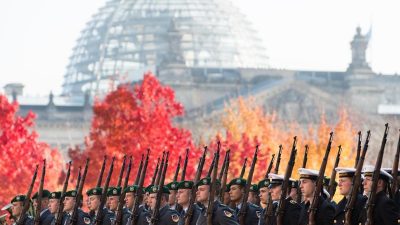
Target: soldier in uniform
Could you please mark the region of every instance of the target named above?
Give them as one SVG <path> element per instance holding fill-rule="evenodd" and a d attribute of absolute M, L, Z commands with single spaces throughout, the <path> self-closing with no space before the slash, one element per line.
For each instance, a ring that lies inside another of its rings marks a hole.
<path fill-rule="evenodd" d="M 247 182 L 245 179 L 241 178 L 236 178 L 230 181 L 229 183 L 230 189 L 229 193 L 230 195 L 230 199 L 235 205 L 235 212 L 237 217 L 239 217 L 239 213 L 242 205 L 242 201 L 245 193 L 244 193 Z M 248 201 L 245 217 L 245 224 L 257 224 L 260 218 L 261 212 L 262 209 L 258 206 L 249 202 Z"/>
<path fill-rule="evenodd" d="M 270 180 L 269 186 L 269 190 L 273 203 L 273 216 L 269 219 L 270 223 L 267 225 L 273 225 L 277 224 L 276 218 L 276 214 L 278 207 L 278 203 L 281 197 L 283 180 L 284 180 L 284 176 L 270 173 L 268 177 Z M 288 225 L 297 225 L 298 223 L 300 213 L 301 209 L 300 205 L 294 200 L 289 196 L 285 198 L 285 208 L 282 210 L 284 211 L 283 224 Z M 264 218 L 260 220 L 259 225 L 265 225 L 265 221 Z M 292 189 L 291 187 L 288 188 Z"/>
<path fill-rule="evenodd" d="M 386 190 L 392 177 L 391 175 L 382 169 L 380 171 L 377 187 L 376 193 L 376 197 L 373 210 L 373 224 L 386 225 L 393 225 L 398 224 L 399 214 L 398 209 L 395 203 L 392 199 L 388 198 L 387 195 Z M 372 181 L 372 176 L 374 172 L 374 167 L 368 166 L 363 169 L 364 180 L 363 183 L 364 190 L 368 197 L 371 191 Z M 362 216 L 362 223 L 366 223 L 365 222 L 367 218 L 366 211 L 365 209 Z"/>
<path fill-rule="evenodd" d="M 185 216 L 189 207 L 190 201 L 191 191 L 194 185 L 195 184 L 191 181 L 183 181 L 178 184 L 177 199 L 177 203 L 182 207 L 182 211 L 180 212 L 180 216 L 181 218 L 179 224 L 182 225 L 185 223 Z M 196 225 L 201 210 L 200 207 L 196 204 L 194 204 L 193 211 L 192 219 L 190 223 L 190 225 Z"/>
<path fill-rule="evenodd" d="M 172 209 L 176 209 L 176 200 L 177 190 L 179 182 L 175 181 L 169 182 L 166 186 L 170 192 L 169 197 L 168 203 L 170 208 Z"/>
<path fill-rule="evenodd" d="M 398 208 L 400 208 L 400 189 L 398 189 L 398 191 L 397 189 L 394 197 L 393 195 L 393 199 L 397 205 Z M 392 168 L 384 168 L 382 169 L 388 173 L 393 176 L 392 172 Z M 400 183 L 400 170 L 398 170 L 397 178 L 396 178 L 399 185 Z M 394 177 L 393 179 L 395 179 Z"/>
<path fill-rule="evenodd" d="M 124 218 L 126 213 L 130 218 L 135 199 L 135 193 L 137 192 L 138 188 L 138 186 L 137 185 L 133 185 L 131 186 L 126 187 L 125 192 L 126 192 L 124 201 L 125 199 L 126 206 L 123 210 L 124 214 Z M 150 218 L 150 216 L 148 212 L 144 206 L 144 204 L 140 204 L 138 210 L 137 214 L 138 216 L 138 225 L 144 225 L 148 224 L 147 219 L 148 218 Z M 128 224 L 130 220 L 129 218 L 128 222 Z"/>
<path fill-rule="evenodd" d="M 299 225 L 307 225 L 309 220 L 308 211 L 314 197 L 314 193 L 316 188 L 316 182 L 320 171 L 302 168 L 301 168 L 299 169 L 300 177 L 300 186 L 301 192 L 303 196 L 303 202 L 299 205 L 301 205 L 301 210 L 299 222 Z M 334 216 L 335 210 L 334 206 L 327 201 L 321 195 L 316 198 L 318 202 L 315 217 L 316 224 L 321 225 L 332 225 Z"/>
<path fill-rule="evenodd" d="M 107 193 L 107 199 L 109 210 L 115 213 L 117 209 L 119 200 L 119 196 L 121 195 L 121 188 L 119 187 L 109 187 Z"/>
<path fill-rule="evenodd" d="M 258 206 L 259 206 L 260 203 L 258 190 L 258 185 L 256 184 L 252 184 L 250 187 L 250 189 L 248 197 L 248 202 L 249 202 Z"/>
<path fill-rule="evenodd" d="M 91 219 L 94 224 L 95 222 L 97 218 L 96 218 L 99 212 L 99 210 L 102 210 L 103 219 L 102 221 L 102 225 L 110 225 L 114 224 L 115 218 L 115 216 L 113 212 L 109 210 L 105 207 L 102 209 L 99 208 L 101 203 L 101 197 L 103 189 L 104 188 L 98 187 L 90 189 L 86 192 L 86 193 L 88 197 L 88 208 L 93 212 L 92 217 Z"/>
<path fill-rule="evenodd" d="M 23 209 L 24 205 L 24 201 L 26 200 L 26 196 L 24 195 L 17 195 L 11 200 L 12 208 L 11 206 L 12 214 L 15 219 L 16 220 L 14 224 L 18 222 L 19 219 L 21 219 Z M 23 221 L 22 225 L 33 225 L 34 223 L 34 222 L 33 218 L 26 213 L 26 216 L 25 221 Z"/>
<path fill-rule="evenodd" d="M 159 211 L 159 217 L 157 218 L 158 222 L 159 225 L 177 225 L 180 219 L 179 213 L 175 210 L 169 208 L 168 202 L 170 193 L 167 187 L 163 186 L 161 199 Z M 159 187 L 154 185 L 150 188 L 149 193 L 149 200 L 150 212 L 152 215 L 156 206 L 157 196 L 157 195 L 159 188 Z"/>
<path fill-rule="evenodd" d="M 264 210 L 268 202 L 268 198 L 269 188 L 270 181 L 271 180 L 267 179 L 269 178 L 261 180 L 258 184 L 259 193 L 260 201 L 260 205 L 263 210 L 261 214 L 262 215 L 264 215 Z"/>
<path fill-rule="evenodd" d="M 210 195 L 210 188 L 211 178 L 207 177 L 202 179 L 196 184 L 198 188 L 196 195 L 196 200 L 202 205 L 201 212 L 198 219 L 197 225 L 207 225 L 207 211 L 208 203 Z M 213 204 L 212 223 L 214 225 L 239 225 L 234 211 L 227 206 L 221 203 L 216 199 Z"/>
<path fill-rule="evenodd" d="M 343 197 L 338 203 L 335 207 L 335 211 L 334 222 L 335 225 L 344 225 L 345 219 L 345 208 L 348 201 L 348 197 L 351 193 L 353 177 L 354 177 L 356 169 L 352 168 L 347 168 L 337 167 L 335 169 L 339 176 L 339 181 L 338 185 L 340 193 Z M 360 220 L 361 212 L 365 205 L 366 200 L 367 199 L 357 193 L 357 197 L 355 205 L 352 214 L 351 225 L 357 225 L 361 222 Z"/>
<path fill-rule="evenodd" d="M 289 191 L 289 195 L 291 198 L 291 199 L 296 201 L 298 196 L 298 192 L 297 191 L 299 187 L 299 184 L 297 180 L 290 178 L 289 181 L 290 190 Z M 298 203 L 300 204 L 299 201 Z"/>
<path fill-rule="evenodd" d="M 53 220 L 51 222 L 52 225 L 54 225 L 57 212 L 58 212 L 59 204 L 60 204 L 61 192 L 57 191 L 59 192 L 53 192 L 50 194 L 48 208 L 50 212 L 53 216 Z M 63 216 L 62 214 L 61 216 Z"/>
<path fill-rule="evenodd" d="M 76 199 L 77 193 L 75 190 L 70 190 L 65 193 L 65 197 L 63 201 L 64 207 L 64 214 L 63 218 L 62 225 L 69 225 L 70 223 L 71 217 L 76 203 Z M 78 207 L 77 214 L 77 225 L 87 225 L 91 224 L 91 220 L 89 214 L 85 213 L 83 210 Z"/>
<path fill-rule="evenodd" d="M 42 193 L 41 204 L 40 221 L 40 225 L 51 225 L 51 223 L 54 218 L 54 217 L 50 212 L 48 208 L 50 193 L 51 192 L 47 190 L 43 190 Z M 38 192 L 37 192 L 32 196 L 33 204 L 34 208 L 36 209 L 38 205 Z"/>

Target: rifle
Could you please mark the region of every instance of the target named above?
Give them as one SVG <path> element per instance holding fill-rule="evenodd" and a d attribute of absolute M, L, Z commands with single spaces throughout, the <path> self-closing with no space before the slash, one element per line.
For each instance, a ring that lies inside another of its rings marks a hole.
<path fill-rule="evenodd" d="M 295 162 L 295 160 L 297 152 L 296 146 L 297 142 L 297 138 L 295 135 L 293 142 L 292 148 L 288 164 L 285 173 L 284 179 L 282 184 L 281 193 L 281 194 L 276 212 L 277 221 L 277 225 L 283 225 L 283 218 L 285 213 L 286 201 L 287 192 L 289 185 L 289 180 L 291 176 Z"/>
<path fill-rule="evenodd" d="M 165 159 L 165 163 L 163 159 L 161 166 L 162 165 L 164 165 L 160 167 L 160 171 L 162 171 L 161 177 L 160 178 L 159 183 L 155 183 L 158 187 L 157 195 L 156 200 L 155 206 L 153 210 L 153 214 L 152 215 L 150 224 L 153 225 L 158 225 L 158 223 L 160 219 L 159 211 L 161 203 L 161 199 L 162 197 L 164 184 L 166 173 L 168 166 L 169 152 L 166 152 Z"/>
<path fill-rule="evenodd" d="M 244 176 L 247 164 L 247 157 L 246 157 L 243 165 L 242 168 L 240 175 L 240 178 L 244 178 L 242 177 Z"/>
<path fill-rule="evenodd" d="M 166 154 L 164 150 L 163 153 L 163 154 L 161 162 L 159 169 L 158 174 L 156 178 L 155 185 L 158 185 L 160 181 L 162 174 L 165 162 L 165 158 Z"/>
<path fill-rule="evenodd" d="M 230 150 L 226 150 L 228 151 L 226 152 L 223 166 L 223 171 L 220 171 L 224 173 L 222 175 L 219 179 L 221 180 L 221 186 L 219 194 L 219 199 L 222 203 L 223 202 L 226 185 L 227 180 L 227 176 L 229 168 L 230 158 Z"/>
<path fill-rule="evenodd" d="M 208 172 L 207 175 L 207 177 L 211 177 L 211 174 L 213 170 L 215 162 L 215 157 L 214 157 Z"/>
<path fill-rule="evenodd" d="M 210 193 L 208 204 L 207 213 L 207 225 L 213 225 L 212 221 L 212 217 L 214 205 L 215 193 L 217 185 L 216 183 L 217 177 L 218 165 L 220 150 L 220 148 L 218 147 L 217 151 L 214 155 L 214 157 L 213 170 L 212 168 L 213 173 L 211 178 L 211 182 L 209 187 Z M 217 145 L 220 146 L 219 144 Z"/>
<path fill-rule="evenodd" d="M 77 224 L 78 216 L 78 209 L 81 204 L 82 198 L 83 200 L 82 192 L 86 177 L 88 168 L 89 160 L 87 158 L 84 171 L 79 183 L 77 191 L 76 199 L 74 207 L 71 216 L 69 225 L 75 225 Z"/>
<path fill-rule="evenodd" d="M 273 203 L 272 199 L 271 194 L 272 193 L 268 192 L 268 199 L 264 213 L 263 217 L 264 217 L 265 224 L 270 224 L 270 220 L 272 219 L 273 215 Z"/>
<path fill-rule="evenodd" d="M 360 130 L 358 133 L 358 139 L 357 150 L 356 154 L 355 167 L 357 167 L 358 163 L 358 162 L 360 158 L 362 139 L 362 134 Z"/>
<path fill-rule="evenodd" d="M 158 157 L 156 166 L 153 176 L 152 180 L 151 185 L 154 185 L 155 181 L 156 183 L 156 179 L 158 172 L 159 168 L 160 158 Z"/>
<path fill-rule="evenodd" d="M 46 169 L 46 161 L 44 158 L 43 163 L 41 178 L 39 186 L 37 201 L 36 211 L 35 216 L 34 225 L 39 225 L 40 223 L 40 217 L 42 201 L 43 189 L 45 175 Z"/>
<path fill-rule="evenodd" d="M 20 218 L 16 221 L 16 225 L 20 225 L 24 224 L 27 217 L 28 216 L 27 213 L 29 209 L 30 205 L 30 196 L 31 196 L 34 185 L 37 175 L 39 165 L 36 165 L 36 166 L 33 177 L 31 183 L 31 184 L 26 195 L 26 199 L 24 201 L 23 207 Z"/>
<path fill-rule="evenodd" d="M 352 219 L 352 214 L 357 198 L 359 188 L 361 184 L 361 172 L 363 167 L 364 161 L 368 147 L 369 142 L 370 138 L 370 131 L 367 131 L 367 136 L 365 142 L 359 161 L 358 161 L 354 177 L 352 181 L 352 186 L 348 200 L 345 207 L 345 225 L 352 225 L 351 221 Z"/>
<path fill-rule="evenodd" d="M 367 211 L 367 217 L 365 225 L 373 225 L 373 209 L 375 204 L 377 187 L 379 178 L 382 161 L 384 153 L 384 149 L 386 144 L 388 133 L 389 127 L 387 122 L 385 125 L 385 130 L 380 149 L 375 166 L 372 178 L 371 190 L 369 194 L 368 200 L 366 205 Z"/>
<path fill-rule="evenodd" d="M 254 173 L 255 167 L 257 160 L 258 149 L 258 145 L 257 145 L 255 150 L 251 166 L 245 188 L 244 192 L 244 196 L 243 196 L 240 210 L 238 216 L 240 225 L 245 225 L 245 221 L 248 205 L 248 199 L 249 191 L 251 186 L 252 178 Z"/>
<path fill-rule="evenodd" d="M 81 179 L 81 166 L 79 166 L 77 179 L 76 184 L 75 190 L 78 190 L 80 181 Z"/>
<path fill-rule="evenodd" d="M 142 172 L 143 164 L 144 156 L 142 153 L 142 155 L 138 171 L 137 170 L 137 174 L 135 180 L 134 185 L 138 185 L 140 177 L 140 176 Z"/>
<path fill-rule="evenodd" d="M 149 158 L 150 153 L 150 149 L 147 149 L 147 153 L 145 162 L 144 163 L 142 171 L 140 175 L 140 179 L 139 179 L 137 191 L 136 190 L 135 195 L 134 204 L 131 210 L 130 221 L 131 222 L 127 224 L 129 225 L 137 225 L 138 221 L 138 216 L 139 216 L 138 212 L 139 210 L 139 206 L 143 199 L 143 187 L 144 181 L 146 174 Z"/>
<path fill-rule="evenodd" d="M 189 149 L 186 149 L 186 154 L 183 168 L 181 177 L 181 181 L 184 181 L 185 179 L 187 165 L 188 163 Z"/>
<path fill-rule="evenodd" d="M 100 203 L 94 224 L 98 225 L 102 225 L 104 217 L 104 213 L 103 209 L 107 199 L 107 192 L 109 185 L 112 173 L 113 173 L 114 162 L 115 160 L 115 155 L 112 159 L 109 171 L 107 176 L 106 181 L 103 188 L 102 193 L 100 200 Z"/>
<path fill-rule="evenodd" d="M 328 188 L 328 192 L 330 196 L 328 199 L 329 203 L 330 202 L 334 195 L 336 190 L 337 184 L 335 184 L 336 172 L 335 168 L 338 167 L 339 161 L 340 161 L 340 157 L 342 149 L 341 145 L 339 145 L 338 148 L 339 148 L 338 151 L 335 162 L 334 166 L 332 170 L 332 171 Z"/>
<path fill-rule="evenodd" d="M 117 184 L 116 186 L 118 187 L 122 186 L 121 185 L 123 174 L 125 168 L 126 160 L 126 156 L 127 158 L 126 153 L 123 158 L 123 161 L 120 172 Z"/>
<path fill-rule="evenodd" d="M 103 158 L 103 163 L 101 168 L 97 182 L 96 187 L 100 187 L 101 185 L 104 172 L 106 163 L 107 157 L 105 154 Z"/>
<path fill-rule="evenodd" d="M 398 191 L 398 183 L 397 179 L 398 173 L 399 162 L 400 146 L 400 133 L 399 135 L 399 136 L 397 148 L 393 165 L 392 172 L 393 179 L 391 187 L 391 191 L 392 199 L 394 199 L 397 191 Z M 399 131 L 400 132 L 400 128 Z"/>
<path fill-rule="evenodd" d="M 206 147 L 205 145 L 204 150 L 202 157 L 200 159 L 198 167 L 196 173 L 194 181 L 194 184 L 191 190 L 191 194 L 189 202 L 189 207 L 186 214 L 184 218 L 184 225 L 190 225 L 193 215 L 193 211 L 195 207 L 194 202 L 195 204 L 196 194 L 197 189 L 196 185 L 200 179 L 205 161 L 205 159 L 207 151 L 207 145 Z"/>
<path fill-rule="evenodd" d="M 63 216 L 63 212 L 64 206 L 63 202 L 65 198 L 65 194 L 67 190 L 68 186 L 69 179 L 70 175 L 71 165 L 71 161 L 69 161 L 68 166 L 68 168 L 66 176 L 63 187 L 60 200 L 59 201 L 58 207 L 55 220 L 55 225 L 61 225 Z"/>
<path fill-rule="evenodd" d="M 272 169 L 274 161 L 275 155 L 276 154 L 272 154 L 272 157 L 270 162 L 268 168 L 264 177 L 266 180 L 268 177 L 268 175 Z"/>
<path fill-rule="evenodd" d="M 116 219 L 114 225 L 121 225 L 122 221 L 123 214 L 123 210 L 125 203 L 125 197 L 126 193 L 125 190 L 128 185 L 129 178 L 132 164 L 132 156 L 130 156 L 126 174 L 124 181 L 124 183 L 122 187 L 122 191 L 120 197 L 119 195 L 119 200 L 116 212 Z"/>
<path fill-rule="evenodd" d="M 221 182 L 225 169 L 226 165 L 226 163 L 228 156 L 229 153 L 227 153 L 231 150 L 229 150 L 225 152 L 225 154 L 223 162 L 222 167 L 219 174 L 218 178 Z M 247 158 L 246 159 L 247 161 Z"/>
<path fill-rule="evenodd" d="M 314 193 L 313 199 L 310 205 L 310 207 L 308 211 L 309 215 L 309 220 L 308 225 L 314 225 L 316 224 L 315 219 L 315 215 L 319 201 L 318 199 L 322 190 L 323 186 L 323 183 L 324 175 L 327 164 L 328 157 L 331 149 L 332 140 L 333 136 L 333 132 L 331 132 L 330 135 L 329 142 L 328 142 L 324 157 L 320 168 L 316 186 Z"/>
<path fill-rule="evenodd" d="M 173 179 L 174 182 L 176 182 L 179 174 L 180 169 L 181 157 L 180 155 L 178 161 L 178 162 L 175 173 Z"/>
<path fill-rule="evenodd" d="M 280 163 L 281 159 L 282 151 L 282 145 L 279 145 L 279 148 L 278 155 L 275 168 L 274 173 L 277 174 L 278 174 L 279 170 Z"/>

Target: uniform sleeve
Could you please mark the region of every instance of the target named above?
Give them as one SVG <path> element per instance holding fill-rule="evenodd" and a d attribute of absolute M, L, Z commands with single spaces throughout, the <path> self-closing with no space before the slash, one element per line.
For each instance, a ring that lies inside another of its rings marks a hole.
<path fill-rule="evenodd" d="M 378 211 L 378 215 L 382 215 L 380 219 L 382 223 L 379 224 L 384 225 L 398 225 L 398 222 L 399 216 L 397 208 L 395 202 L 391 200 L 387 200 L 389 201 L 385 201 L 382 207 L 376 207 L 379 212 Z"/>
<path fill-rule="evenodd" d="M 232 211 L 230 209 L 226 208 L 222 208 L 221 210 L 217 211 L 217 212 L 214 216 L 219 225 L 239 225 L 239 224 L 236 217 Z"/>

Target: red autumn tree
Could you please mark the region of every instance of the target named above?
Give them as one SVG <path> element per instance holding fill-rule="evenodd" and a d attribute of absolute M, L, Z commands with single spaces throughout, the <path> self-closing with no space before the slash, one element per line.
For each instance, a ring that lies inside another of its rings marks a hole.
<path fill-rule="evenodd" d="M 13 196 L 20 194 L 26 194 L 30 184 L 36 163 L 42 165 L 43 159 L 47 159 L 47 167 L 44 187 L 52 191 L 59 187 L 58 178 L 63 168 L 62 157 L 58 151 L 50 148 L 47 144 L 37 140 L 38 135 L 34 130 L 34 120 L 35 116 L 31 111 L 24 117 L 16 115 L 18 108 L 17 102 L 10 103 L 5 96 L 0 95 L 0 168 L 0 178 L 3 184 L 0 190 L 0 206 L 10 202 Z M 41 167 L 40 167 L 34 191 L 37 191 L 37 186 L 40 179 Z"/>
<path fill-rule="evenodd" d="M 184 157 L 186 148 L 190 148 L 190 160 L 187 170 L 187 178 L 193 178 L 196 168 L 197 161 L 201 154 L 201 151 L 196 150 L 192 141 L 191 133 L 187 130 L 176 127 L 173 123 L 173 119 L 183 115 L 184 111 L 182 105 L 175 100 L 174 91 L 169 87 L 161 85 L 154 75 L 147 73 L 141 83 L 133 86 L 127 85 L 122 85 L 110 93 L 101 101 L 97 101 L 93 108 L 93 117 L 90 134 L 87 140 L 86 145 L 84 150 L 72 149 L 68 153 L 74 163 L 74 174 L 77 174 L 77 165 L 83 165 L 87 157 L 91 159 L 85 187 L 95 187 L 103 159 L 104 154 L 109 158 L 104 175 L 103 183 L 107 174 L 111 157 L 116 155 L 117 159 L 114 167 L 114 171 L 110 185 L 116 184 L 122 161 L 123 154 L 132 155 L 134 159 L 134 164 L 132 168 L 130 182 L 131 184 L 136 175 L 141 156 L 149 147 L 151 154 L 145 184 L 149 183 L 154 171 L 157 157 L 161 157 L 163 151 L 170 151 L 169 164 L 166 182 L 170 181 L 174 173 L 179 156 Z"/>

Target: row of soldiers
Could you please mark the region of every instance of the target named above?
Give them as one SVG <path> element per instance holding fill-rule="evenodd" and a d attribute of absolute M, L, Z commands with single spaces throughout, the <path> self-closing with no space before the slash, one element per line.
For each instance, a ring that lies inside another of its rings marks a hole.
<path fill-rule="evenodd" d="M 200 160 L 194 180 L 184 180 L 187 163 L 188 151 L 186 157 L 180 182 L 177 180 L 180 164 L 179 162 L 173 181 L 164 185 L 165 175 L 168 165 L 169 152 L 164 153 L 160 164 L 158 163 L 151 183 L 148 187 L 143 187 L 149 156 L 149 150 L 145 159 L 141 162 L 134 185 L 127 185 L 132 164 L 131 159 L 126 172 L 124 184 L 120 185 L 125 163 L 125 157 L 117 187 L 109 187 L 109 182 L 113 171 L 114 157 L 111 163 L 105 183 L 101 186 L 102 173 L 104 172 L 105 158 L 99 177 L 97 186 L 86 191 L 88 214 L 82 210 L 82 190 L 88 166 L 88 160 L 82 176 L 75 189 L 67 191 L 70 168 L 69 167 L 63 191 L 51 192 L 43 189 L 44 170 L 39 190 L 32 198 L 36 216 L 31 218 L 27 211 L 34 180 L 37 173 L 37 168 L 28 195 L 17 195 L 11 200 L 10 217 L 16 225 L 143 225 L 147 224 L 156 225 L 274 225 L 323 225 L 340 224 L 353 225 L 357 224 L 378 225 L 399 224 L 400 195 L 398 185 L 399 172 L 398 166 L 400 147 L 400 136 L 393 168 L 381 168 L 388 131 L 387 125 L 375 166 L 363 166 L 367 150 L 370 136 L 369 130 L 362 148 L 360 132 L 355 168 L 338 167 L 340 155 L 340 146 L 330 180 L 324 176 L 331 146 L 333 134 L 331 133 L 320 170 L 306 169 L 307 151 L 303 159 L 303 167 L 298 170 L 300 179 L 296 180 L 291 178 L 297 151 L 297 137 L 294 138 L 289 161 L 283 175 L 279 173 L 281 147 L 273 173 L 271 169 L 274 161 L 272 158 L 264 179 L 252 185 L 252 178 L 257 160 L 258 146 L 256 148 L 247 179 L 244 178 L 245 164 L 240 176 L 227 183 L 230 155 L 229 149 L 226 153 L 219 176 L 218 172 L 220 145 L 214 155 L 213 161 L 207 175 L 201 179 L 207 148 Z M 332 200 L 337 186 L 342 199 L 337 203 Z M 338 173 L 338 182 L 334 181 Z"/>

